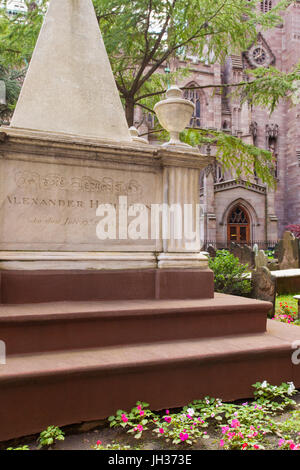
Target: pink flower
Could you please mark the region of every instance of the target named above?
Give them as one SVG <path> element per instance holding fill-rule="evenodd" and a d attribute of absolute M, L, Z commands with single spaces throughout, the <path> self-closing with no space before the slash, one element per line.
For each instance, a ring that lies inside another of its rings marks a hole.
<path fill-rule="evenodd" d="M 164 434 L 164 429 L 163 428 L 159 428 L 159 430 L 160 434 Z"/>
<path fill-rule="evenodd" d="M 280 439 L 278 443 L 278 447 L 280 447 L 284 444 L 285 440 L 284 439 Z"/>
<path fill-rule="evenodd" d="M 231 423 L 231 426 L 234 428 L 236 428 L 240 426 L 240 422 L 236 419 L 233 419 Z"/>
<path fill-rule="evenodd" d="M 143 426 L 139 424 L 137 427 L 138 431 L 143 431 Z"/>
<path fill-rule="evenodd" d="M 179 436 L 182 442 L 183 441 L 184 441 L 188 439 L 189 435 L 186 433 L 180 433 L 180 436 Z"/>
<path fill-rule="evenodd" d="M 140 412 L 140 416 L 143 416 L 145 413 L 142 409 Z"/>
<path fill-rule="evenodd" d="M 222 447 L 224 446 L 224 441 L 225 440 L 221 439 L 219 444 L 221 448 Z"/>
<path fill-rule="evenodd" d="M 127 416 L 123 413 L 121 417 L 121 418 L 124 423 L 128 422 L 128 420 Z"/>
<path fill-rule="evenodd" d="M 164 418 L 167 423 L 170 423 L 172 419 L 170 416 L 167 416 Z"/>
<path fill-rule="evenodd" d="M 141 410 L 142 409 L 141 405 L 138 405 L 137 408 L 137 410 Z"/>
<path fill-rule="evenodd" d="M 102 443 L 102 441 L 98 440 L 97 443 L 97 445 L 101 445 Z"/>
<path fill-rule="evenodd" d="M 255 450 L 259 449 L 259 446 L 255 444 L 253 447 L 255 448 L 253 449 L 257 449 Z"/>
<path fill-rule="evenodd" d="M 169 414 L 169 410 L 166 410 L 166 414 Z"/>
<path fill-rule="evenodd" d="M 248 446 L 248 444 L 247 443 L 243 443 L 242 448 L 242 449 L 246 449 Z"/>
<path fill-rule="evenodd" d="M 294 450 L 296 446 L 292 441 L 289 446 L 290 448 L 290 450 Z"/>
<path fill-rule="evenodd" d="M 226 432 L 230 429 L 229 426 L 225 426 L 223 427 L 222 428 L 222 434 L 226 434 Z"/>

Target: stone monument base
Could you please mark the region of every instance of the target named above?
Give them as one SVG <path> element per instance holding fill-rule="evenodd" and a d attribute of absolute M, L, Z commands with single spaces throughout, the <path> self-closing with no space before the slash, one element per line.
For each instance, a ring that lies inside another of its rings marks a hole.
<path fill-rule="evenodd" d="M 93 301 L 125 300 L 152 299 L 189 299 L 214 298 L 213 272 L 209 270 L 189 269 L 167 269 L 100 270 L 96 271 L 82 270 L 45 270 L 37 271 L 15 270 L 0 271 L 0 298 L 1 304 L 22 304 L 67 301 L 80 301 L 84 302 Z"/>
<path fill-rule="evenodd" d="M 0 410 L 0 442 L 40 432 L 52 423 L 59 426 L 102 419 L 114 414 L 118 409 L 131 409 L 139 399 L 149 402 L 153 410 L 179 407 L 208 395 L 228 400 L 252 397 L 252 383 L 265 380 L 275 384 L 292 381 L 300 388 L 300 368 L 292 363 L 292 342 L 299 339 L 298 328 L 273 321 L 267 321 L 267 314 L 271 307 L 271 303 L 220 294 L 211 297 L 212 282 L 205 284 L 211 274 L 198 271 L 139 270 L 128 273 L 116 271 L 108 274 L 101 272 L 56 272 L 8 271 L 2 272 L 2 295 L 7 303 L 0 305 L 0 323 L 1 339 L 7 343 L 7 365 L 0 365 L 0 400 L 3 405 Z M 199 297 L 205 291 L 207 298 L 177 300 L 181 289 L 195 289 L 197 283 Z M 165 293 L 174 295 L 173 299 L 154 298 L 158 283 Z M 94 292 L 93 298 L 108 298 L 113 294 L 114 300 L 85 300 Z M 52 302 L 24 303 L 45 300 L 50 293 Z M 12 301 L 23 303 L 8 304 Z"/>

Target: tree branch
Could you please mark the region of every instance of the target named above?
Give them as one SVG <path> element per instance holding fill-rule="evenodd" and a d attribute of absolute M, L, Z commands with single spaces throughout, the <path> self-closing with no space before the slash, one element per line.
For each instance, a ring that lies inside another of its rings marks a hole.
<path fill-rule="evenodd" d="M 247 85 L 251 85 L 251 84 L 262 80 L 260 79 L 256 79 L 258 80 L 249 81 L 245 81 L 236 83 L 224 84 L 219 84 L 203 85 L 187 87 L 180 87 L 181 90 L 194 90 L 198 89 L 217 88 L 223 88 L 238 87 Z M 166 93 L 167 89 L 151 93 L 145 94 L 136 98 L 135 101 L 136 102 L 143 99 L 154 96 L 159 95 Z"/>
<path fill-rule="evenodd" d="M 208 27 L 209 22 L 213 20 L 220 12 L 226 4 L 228 0 L 224 0 L 224 1 L 211 17 L 207 19 L 193 35 L 185 41 L 170 48 L 166 51 L 158 62 L 154 65 L 152 67 L 140 81 L 135 88 L 136 92 L 151 76 L 170 55 L 176 50 L 186 44 L 199 37 L 199 34 L 203 29 Z M 207 35 L 216 34 L 213 32 L 204 34 Z M 161 40 L 162 34 L 161 36 L 159 40 Z M 173 5 L 175 1 L 174 0 Z M 151 61 L 151 56 L 150 59 Z"/>
<path fill-rule="evenodd" d="M 141 82 L 144 83 L 144 78 L 143 78 L 140 83 L 140 79 L 145 69 L 154 56 L 158 48 L 162 38 L 165 33 L 171 17 L 170 11 L 167 15 L 165 22 L 162 29 L 159 34 L 151 52 L 149 55 L 147 50 L 145 54 L 139 71 L 132 85 L 130 92 L 134 95 L 141 86 Z M 173 0 L 172 7 L 171 5 L 171 10 L 173 10 L 176 4 L 177 0 Z M 148 74 L 147 72 L 146 77 Z M 156 70 L 155 68 L 154 71 Z"/>
<path fill-rule="evenodd" d="M 155 114 L 155 112 L 150 108 L 145 105 L 144 105 L 140 103 L 136 103 L 137 105 L 138 106 L 139 106 L 144 109 L 153 114 Z"/>

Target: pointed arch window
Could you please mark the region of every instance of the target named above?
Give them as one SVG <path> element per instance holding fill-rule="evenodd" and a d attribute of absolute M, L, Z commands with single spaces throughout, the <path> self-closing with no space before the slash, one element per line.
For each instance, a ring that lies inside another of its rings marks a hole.
<path fill-rule="evenodd" d="M 184 98 L 189 100 L 193 102 L 195 105 L 195 109 L 192 118 L 190 122 L 190 127 L 196 128 L 200 128 L 201 126 L 201 94 L 199 90 L 187 89 L 189 90 L 185 90 L 184 94 Z M 191 87 L 196 86 L 198 86 L 195 84 L 190 84 Z"/>
<path fill-rule="evenodd" d="M 229 223 L 232 224 L 247 224 L 248 222 L 248 217 L 244 209 L 240 206 L 236 206 L 231 212 L 229 218 Z"/>

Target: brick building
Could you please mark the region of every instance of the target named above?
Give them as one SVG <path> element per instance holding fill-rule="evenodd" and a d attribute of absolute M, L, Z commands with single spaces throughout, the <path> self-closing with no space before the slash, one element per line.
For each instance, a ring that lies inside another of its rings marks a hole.
<path fill-rule="evenodd" d="M 210 165 L 204 172 L 201 178 L 200 200 L 204 207 L 205 217 L 204 238 L 221 246 L 226 245 L 229 240 L 250 243 L 259 242 L 263 245 L 272 245 L 281 235 L 287 224 L 300 222 L 300 105 L 292 107 L 286 102 L 282 102 L 271 116 L 268 111 L 256 107 L 252 108 L 246 104 L 242 106 L 238 100 L 230 99 L 226 93 L 212 93 L 210 88 L 202 90 L 189 90 L 185 95 L 196 103 L 196 110 L 191 126 L 220 129 L 238 136 L 247 142 L 272 151 L 276 165 L 277 190 L 270 190 L 254 176 L 251 184 L 247 187 L 244 181 L 236 181 L 234 175 L 223 171 L 219 164 Z M 215 85 L 221 83 L 235 83 L 243 80 L 245 69 L 274 65 L 278 69 L 287 72 L 300 60 L 300 2 L 296 2 L 283 13 L 283 23 L 271 30 L 258 34 L 256 43 L 240 56 L 231 56 L 224 65 L 206 63 L 190 56 L 191 66 L 191 74 L 188 79 L 180 83 L 181 86 L 198 85 Z M 265 0 L 259 6 L 265 13 L 275 5 L 276 1 Z M 170 64 L 171 69 L 176 70 L 186 64 L 177 59 Z M 152 124 L 150 117 L 150 122 L 143 122 L 140 131 L 145 132 Z"/>

